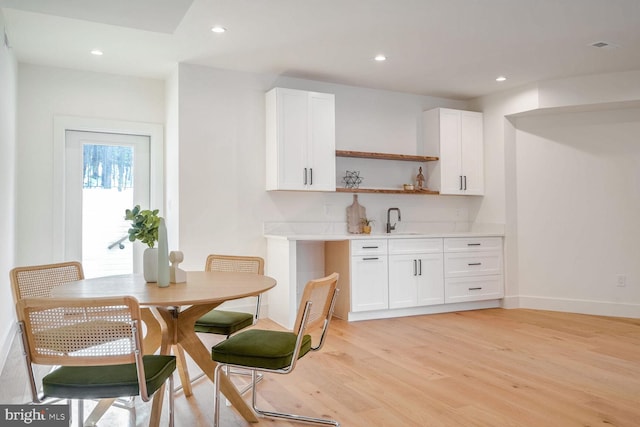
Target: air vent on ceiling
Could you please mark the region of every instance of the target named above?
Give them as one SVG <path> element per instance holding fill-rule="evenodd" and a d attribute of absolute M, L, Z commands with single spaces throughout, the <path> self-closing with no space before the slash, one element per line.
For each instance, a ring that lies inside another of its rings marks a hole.
<path fill-rule="evenodd" d="M 611 43 L 603 41 L 597 41 L 599 42 L 592 43 L 590 46 L 597 48 L 611 49 L 619 47 L 618 46 L 618 45 Z"/>

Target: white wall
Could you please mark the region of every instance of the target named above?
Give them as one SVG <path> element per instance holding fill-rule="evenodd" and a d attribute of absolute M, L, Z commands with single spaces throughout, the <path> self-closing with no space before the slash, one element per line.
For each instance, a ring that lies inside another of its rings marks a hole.
<path fill-rule="evenodd" d="M 491 218 L 505 218 L 505 306 L 543 309 L 620 316 L 640 317 L 640 300 L 637 263 L 638 249 L 632 243 L 638 232 L 638 108 L 640 101 L 640 71 L 577 77 L 545 82 L 473 100 L 472 106 L 483 111 L 485 119 L 485 165 L 492 164 L 502 168 L 502 183 L 496 182 L 495 187 L 504 189 L 504 200 L 494 193 L 485 196 L 477 217 L 489 222 Z M 627 287 L 616 287 L 617 274 L 627 274 Z M 574 187 L 565 185 L 574 178 L 578 184 Z"/>
<path fill-rule="evenodd" d="M 0 9 L 0 201 L 0 237 L 0 272 L 2 279 L 0 289 L 0 324 L 5 325 L 0 334 L 0 367 L 4 366 L 4 362 L 15 330 L 13 299 L 9 282 L 9 270 L 14 267 L 15 251 L 15 220 L 16 174 L 15 160 L 16 144 L 17 84 L 17 63 L 11 49 L 4 44 L 4 18 Z"/>
<path fill-rule="evenodd" d="M 517 228 L 519 251 L 519 292 L 521 302 L 528 306 L 569 306 L 572 311 L 577 311 L 634 316 L 640 316 L 640 263 L 638 259 L 640 236 L 638 221 L 640 215 L 640 108 L 597 112 L 567 113 L 520 118 L 516 120 L 516 147 L 518 206 Z M 627 275 L 627 287 L 617 287 L 617 274 Z"/>
<path fill-rule="evenodd" d="M 265 107 L 264 92 L 275 86 L 334 93 L 336 97 L 336 145 L 338 149 L 416 154 L 422 152 L 421 111 L 438 106 L 464 108 L 465 104 L 457 101 L 267 75 L 233 72 L 192 65 L 181 64 L 179 68 L 180 248 L 185 254 L 185 269 L 202 268 L 207 254 L 215 252 L 253 254 L 265 257 L 266 249 L 262 228 L 264 222 L 346 222 L 346 206 L 352 204 L 352 195 L 343 193 L 265 192 Z M 475 211 L 482 198 L 361 194 L 358 201 L 367 208 L 367 214 L 376 219 L 375 227 L 384 227 L 386 209 L 393 206 L 401 207 L 403 221 L 451 221 L 459 211 L 463 222 Z"/>
<path fill-rule="evenodd" d="M 47 263 L 57 258 L 53 254 L 53 230 L 57 225 L 53 223 L 51 213 L 54 205 L 64 201 L 53 199 L 53 124 L 55 116 L 71 116 L 151 123 L 165 123 L 164 81 L 31 65 L 20 63 L 19 67 L 18 90 L 18 173 L 17 232 L 18 238 L 16 264 L 23 265 Z"/>

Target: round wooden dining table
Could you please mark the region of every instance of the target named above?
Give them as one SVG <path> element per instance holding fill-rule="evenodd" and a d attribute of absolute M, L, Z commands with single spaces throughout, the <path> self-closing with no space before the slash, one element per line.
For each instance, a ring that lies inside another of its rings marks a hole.
<path fill-rule="evenodd" d="M 152 353 L 160 349 L 160 354 L 168 354 L 172 352 L 176 356 L 178 369 L 185 396 L 192 395 L 191 385 L 184 355 L 185 351 L 213 382 L 216 362 L 212 360 L 210 351 L 196 335 L 194 325 L 198 318 L 226 301 L 260 294 L 276 286 L 276 280 L 267 276 L 247 273 L 198 271 L 187 273 L 187 280 L 183 283 L 172 283 L 167 287 L 159 287 L 157 283 L 147 283 L 142 275 L 134 274 L 110 276 L 70 282 L 53 289 L 51 296 L 55 298 L 91 298 L 126 295 L 135 297 L 143 308 L 142 314 L 147 330 L 145 335 L 144 348 L 146 353 Z M 226 376 L 222 376 L 220 385 L 223 393 L 240 414 L 249 422 L 257 422 L 256 414 L 242 398 L 237 389 Z M 159 425 L 163 387 L 155 394 L 151 416 L 150 425 Z"/>

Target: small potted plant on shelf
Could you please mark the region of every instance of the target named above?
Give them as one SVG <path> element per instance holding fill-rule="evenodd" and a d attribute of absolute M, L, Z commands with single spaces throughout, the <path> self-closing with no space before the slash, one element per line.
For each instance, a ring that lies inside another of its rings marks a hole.
<path fill-rule="evenodd" d="M 143 256 L 143 269 L 144 277 L 147 282 L 156 282 L 158 269 L 158 249 L 154 247 L 158 239 L 158 231 L 160 223 L 159 210 L 142 210 L 138 204 L 132 209 L 126 209 L 125 214 L 125 220 L 131 221 L 131 226 L 128 231 L 129 241 L 133 242 L 139 240 L 148 246 L 145 250 Z"/>
<path fill-rule="evenodd" d="M 372 229 L 371 225 L 374 221 L 373 219 L 364 217 L 366 218 L 361 218 L 362 230 L 364 234 L 370 234 Z"/>

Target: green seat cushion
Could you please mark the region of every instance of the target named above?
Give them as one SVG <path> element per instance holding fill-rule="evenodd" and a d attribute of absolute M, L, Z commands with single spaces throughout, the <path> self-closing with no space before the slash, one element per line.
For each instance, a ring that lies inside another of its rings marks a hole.
<path fill-rule="evenodd" d="M 296 342 L 296 335 L 290 332 L 263 330 L 252 329 L 242 332 L 223 341 L 212 348 L 212 359 L 217 362 L 250 367 L 270 369 L 281 369 L 290 366 Z M 299 359 L 311 350 L 311 336 L 306 334 L 303 338 Z"/>
<path fill-rule="evenodd" d="M 139 388 L 135 363 L 118 365 L 102 366 L 64 366 L 57 369 L 43 378 L 43 391 L 45 396 L 50 397 L 81 399 L 93 399 L 112 398 L 128 396 L 135 396 L 139 394 Z M 175 356 L 163 355 L 144 355 L 143 360 L 148 394 L 151 395 L 163 385 L 176 368 Z"/>
<path fill-rule="evenodd" d="M 253 315 L 248 313 L 231 311 L 218 310 L 214 309 L 209 312 L 198 319 L 195 324 L 195 331 L 198 332 L 209 333 L 221 335 L 230 335 L 253 324 Z"/>

